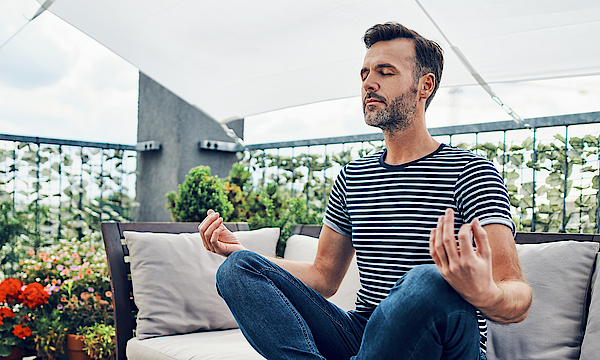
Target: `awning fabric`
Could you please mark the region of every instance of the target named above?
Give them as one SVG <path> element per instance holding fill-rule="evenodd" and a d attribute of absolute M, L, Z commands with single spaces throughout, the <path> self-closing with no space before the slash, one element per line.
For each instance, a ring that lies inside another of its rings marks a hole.
<path fill-rule="evenodd" d="M 179 96 L 218 120 L 247 116 L 298 105 L 360 95 L 359 71 L 365 51 L 361 38 L 365 30 L 376 23 L 397 21 L 440 43 L 445 51 L 446 63 L 441 85 L 447 87 L 478 84 L 450 46 L 455 46 L 488 84 L 600 74 L 600 1 L 596 0 L 349 0 L 220 0 L 57 0 L 47 9 L 101 43 Z"/>

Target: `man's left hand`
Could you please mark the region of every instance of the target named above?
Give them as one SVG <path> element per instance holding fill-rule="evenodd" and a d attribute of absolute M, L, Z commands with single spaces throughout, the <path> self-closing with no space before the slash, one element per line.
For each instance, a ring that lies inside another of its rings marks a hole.
<path fill-rule="evenodd" d="M 502 297 L 501 290 L 494 281 L 492 269 L 492 254 L 487 233 L 476 219 L 470 224 L 464 224 L 460 229 L 458 235 L 458 248 L 454 230 L 454 213 L 452 209 L 447 209 L 445 214 L 438 219 L 437 228 L 432 230 L 430 236 L 430 253 L 441 274 L 456 291 L 467 301 L 478 308 L 484 308 L 493 307 Z M 473 248 L 472 239 L 475 241 L 476 249 Z"/>

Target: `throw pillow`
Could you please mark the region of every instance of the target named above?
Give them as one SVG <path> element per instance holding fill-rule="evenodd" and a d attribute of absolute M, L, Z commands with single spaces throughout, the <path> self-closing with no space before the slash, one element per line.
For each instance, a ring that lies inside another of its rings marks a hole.
<path fill-rule="evenodd" d="M 516 245 L 525 278 L 533 289 L 533 302 L 527 318 L 521 323 L 504 325 L 488 321 L 488 359 L 578 359 L 579 355 L 585 322 L 586 297 L 599 244 L 592 242 L 561 241 L 552 243 Z"/>
<path fill-rule="evenodd" d="M 337 292 L 331 297 L 327 299 L 345 311 L 354 310 L 355 306 L 356 294 L 360 287 L 359 275 L 356 257 L 354 255 L 348 270 Z M 318 239 L 313 237 L 302 235 L 292 235 L 287 241 L 284 255 L 284 259 L 299 261 L 313 262 L 317 253 L 318 243 Z"/>
<path fill-rule="evenodd" d="M 592 360 L 597 359 L 600 353 L 600 332 L 600 278 L 599 274 L 600 270 L 600 254 L 597 254 L 596 263 L 594 274 L 592 281 L 592 290 L 591 299 L 588 316 L 587 326 L 585 332 L 584 338 L 582 343 L 580 359 L 583 360 Z"/>
<path fill-rule="evenodd" d="M 157 336 L 187 333 L 202 330 L 228 329 L 238 327 L 227 306 L 216 291 L 216 271 L 225 258 L 205 250 L 199 233 L 171 234 L 132 232 L 123 232 L 129 249 L 134 300 L 139 310 L 136 333 L 139 340 Z M 250 250 L 269 256 L 275 256 L 275 249 L 279 234 L 279 228 L 266 228 L 261 230 L 235 232 L 238 239 Z"/>

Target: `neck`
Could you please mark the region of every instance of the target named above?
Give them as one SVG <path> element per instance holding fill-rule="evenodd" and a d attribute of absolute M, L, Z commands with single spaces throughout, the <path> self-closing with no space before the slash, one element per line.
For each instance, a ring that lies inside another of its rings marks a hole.
<path fill-rule="evenodd" d="M 390 165 L 401 165 L 421 158 L 433 152 L 439 147 L 440 143 L 433 139 L 429 133 L 425 125 L 424 116 L 422 120 L 415 119 L 409 127 L 403 130 L 392 132 L 388 131 L 384 131 L 384 135 L 387 151 L 385 162 Z"/>

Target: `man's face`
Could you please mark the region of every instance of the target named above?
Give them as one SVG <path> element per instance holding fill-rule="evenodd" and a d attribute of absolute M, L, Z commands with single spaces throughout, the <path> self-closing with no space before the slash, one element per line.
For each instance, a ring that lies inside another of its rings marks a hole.
<path fill-rule="evenodd" d="M 408 39 L 396 39 L 395 40 L 376 42 L 367 52 L 361 72 L 362 87 L 363 110 L 365 117 L 365 121 L 367 125 L 378 127 L 383 130 L 392 131 L 402 130 L 408 127 L 412 122 L 417 102 L 417 83 L 414 78 L 414 61 L 415 55 L 414 44 Z"/>

